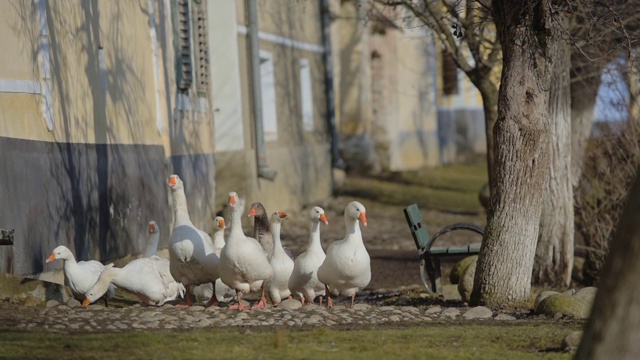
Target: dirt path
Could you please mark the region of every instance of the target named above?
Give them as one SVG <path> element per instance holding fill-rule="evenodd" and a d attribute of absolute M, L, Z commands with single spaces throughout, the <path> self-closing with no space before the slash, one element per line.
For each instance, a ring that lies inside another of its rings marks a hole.
<path fill-rule="evenodd" d="M 421 287 L 422 283 L 419 272 L 419 261 L 416 248 L 403 213 L 403 207 L 358 199 L 367 209 L 368 227 L 361 227 L 365 244 L 371 256 L 372 280 L 368 289 L 395 289 L 401 287 Z M 322 204 L 317 204 L 324 209 L 330 225 L 321 227 L 321 235 L 323 248 L 327 248 L 332 242 L 343 238 L 345 234 L 344 219 L 343 215 L 345 206 L 355 198 L 339 196 L 328 200 Z M 283 224 L 282 235 L 283 245 L 300 252 L 305 250 L 308 240 L 308 213 L 311 207 L 299 211 L 291 212 L 288 220 Z M 443 227 L 458 222 L 468 222 L 484 226 L 484 214 L 459 214 L 436 211 L 423 211 L 423 217 L 426 222 L 430 233 L 433 234 Z M 464 231 L 451 233 L 438 239 L 438 245 L 460 245 L 482 240 L 476 235 Z"/>

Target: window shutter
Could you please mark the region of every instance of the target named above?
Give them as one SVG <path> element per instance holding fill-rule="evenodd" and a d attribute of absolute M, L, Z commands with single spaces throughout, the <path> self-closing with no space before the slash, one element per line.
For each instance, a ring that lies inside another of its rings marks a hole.
<path fill-rule="evenodd" d="M 198 94 L 205 94 L 208 92 L 209 80 L 208 48 L 208 38 L 206 12 L 206 2 L 202 2 L 201 4 L 195 5 L 195 18 L 196 20 L 195 24 L 196 30 L 194 35 L 196 36 L 196 60 L 197 64 L 196 81 L 197 81 L 196 86 Z"/>
<path fill-rule="evenodd" d="M 177 29 L 178 45 L 177 54 L 178 60 L 177 85 L 179 90 L 187 91 L 191 86 L 193 80 L 192 71 L 191 49 L 190 32 L 190 21 L 189 0 L 177 0 Z"/>

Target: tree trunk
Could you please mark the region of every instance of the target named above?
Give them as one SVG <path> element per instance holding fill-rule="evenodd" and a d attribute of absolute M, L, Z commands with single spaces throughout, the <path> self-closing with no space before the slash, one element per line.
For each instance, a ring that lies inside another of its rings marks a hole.
<path fill-rule="evenodd" d="M 495 152 L 494 129 L 498 114 L 498 90 L 494 84 L 487 78 L 483 78 L 481 83 L 476 85 L 483 99 L 483 107 L 485 120 L 487 151 L 487 160 L 488 180 L 490 191 L 495 190 Z"/>
<path fill-rule="evenodd" d="M 635 183 L 631 191 L 619 225 L 611 245 L 610 252 L 605 265 L 591 315 L 586 325 L 583 337 L 575 357 L 577 359 L 640 359 L 640 353 L 640 291 L 639 281 L 640 267 L 640 201 L 640 177 L 636 177 Z"/>
<path fill-rule="evenodd" d="M 550 68 L 547 57 L 554 52 L 553 46 L 559 32 L 555 27 L 547 0 L 525 1 L 493 1 L 496 23 L 503 48 L 503 66 L 498 104 L 498 115 L 494 130 L 495 144 L 496 187 L 492 194 L 491 206 L 488 213 L 488 222 L 476 269 L 472 302 L 493 307 L 526 300 L 530 293 L 533 264 L 537 241 L 542 200 L 549 174 L 549 147 L 550 129 L 548 115 Z"/>
<path fill-rule="evenodd" d="M 569 45 L 562 40 L 557 47 L 557 51 L 551 54 L 553 70 L 551 86 L 549 94 L 549 118 L 551 122 L 551 144 L 549 180 L 544 198 L 540 222 L 539 235 L 534 264 L 533 277 L 533 283 L 558 287 L 569 286 L 572 274 L 574 255 L 574 208 L 573 189 L 571 179 L 571 126 L 570 105 L 571 101 L 570 92 L 570 52 Z"/>
<path fill-rule="evenodd" d="M 574 56 L 575 62 L 583 62 L 583 66 L 576 66 L 571 69 L 571 130 L 572 134 L 571 145 L 571 168 L 572 184 L 574 188 L 578 186 L 582 173 L 583 162 L 586 146 L 589 139 L 594 118 L 595 102 L 599 86 L 601 81 L 602 64 L 593 62 L 584 63 L 585 59 L 575 59 L 584 55 L 578 54 Z"/>

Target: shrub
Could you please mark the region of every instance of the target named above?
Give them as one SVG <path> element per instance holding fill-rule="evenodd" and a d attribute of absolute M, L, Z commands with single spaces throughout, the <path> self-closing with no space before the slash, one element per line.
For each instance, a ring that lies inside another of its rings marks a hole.
<path fill-rule="evenodd" d="M 608 245 L 613 236 L 626 202 L 626 198 L 636 174 L 640 160 L 640 124 L 636 121 L 629 121 L 623 124 L 608 123 L 609 126 L 601 127 L 599 136 L 591 140 L 586 152 L 583 167 L 583 172 L 578 187 L 574 193 L 576 230 L 584 240 L 584 249 L 586 253 L 583 275 L 585 284 L 590 285 L 596 283 L 608 252 Z"/>

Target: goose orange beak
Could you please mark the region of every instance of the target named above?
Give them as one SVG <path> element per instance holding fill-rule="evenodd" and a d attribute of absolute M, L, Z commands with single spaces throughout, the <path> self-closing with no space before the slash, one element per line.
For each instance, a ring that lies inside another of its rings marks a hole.
<path fill-rule="evenodd" d="M 219 220 L 218 225 L 219 227 L 224 229 L 225 228 L 226 228 L 224 219 L 220 219 L 222 220 Z"/>
<path fill-rule="evenodd" d="M 231 195 L 230 195 L 228 199 L 228 201 L 229 205 L 234 206 L 235 206 L 236 202 L 236 197 Z"/>
<path fill-rule="evenodd" d="M 280 218 L 284 218 L 288 216 L 289 215 L 285 212 L 283 211 L 278 211 L 278 215 Z"/>
<path fill-rule="evenodd" d="M 254 208 L 250 209 L 250 210 L 247 216 L 250 217 L 257 215 L 256 214 L 256 210 L 257 209 Z"/>
<path fill-rule="evenodd" d="M 328 225 L 328 221 L 325 214 L 320 214 L 320 218 L 319 216 L 320 221 L 321 221 L 327 225 Z"/>
<path fill-rule="evenodd" d="M 366 228 L 367 224 L 366 213 L 365 214 L 364 212 L 360 214 L 358 218 L 363 224 Z"/>
<path fill-rule="evenodd" d="M 52 252 L 50 256 L 47 258 L 45 262 L 48 263 L 53 261 L 56 260 L 55 253 Z"/>
<path fill-rule="evenodd" d="M 153 224 L 149 224 L 148 231 L 151 232 L 155 232 L 155 225 Z"/>
<path fill-rule="evenodd" d="M 177 183 L 177 177 L 175 175 L 171 175 L 168 183 L 170 187 L 175 187 Z"/>
<path fill-rule="evenodd" d="M 85 308 L 90 304 L 90 301 L 88 297 L 85 297 L 85 298 L 82 303 L 82 307 L 86 307 Z"/>

